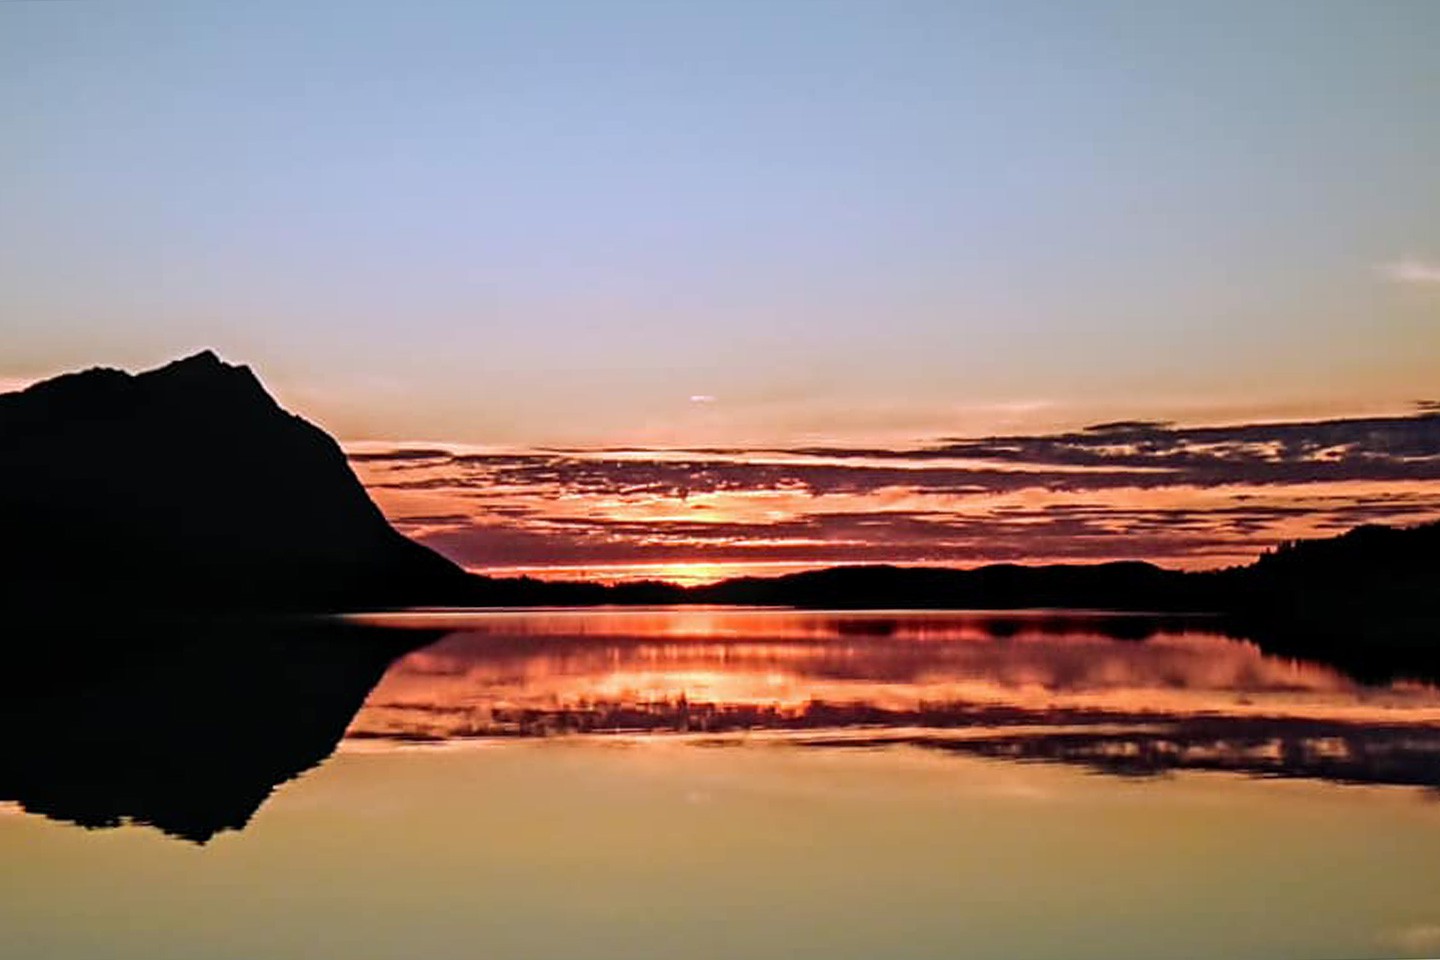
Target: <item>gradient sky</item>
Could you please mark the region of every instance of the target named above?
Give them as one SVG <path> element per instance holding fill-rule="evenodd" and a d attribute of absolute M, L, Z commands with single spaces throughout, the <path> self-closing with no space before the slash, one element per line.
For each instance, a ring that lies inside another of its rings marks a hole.
<path fill-rule="evenodd" d="M 1429 2 L 746 2 L 199 2 L 0 2 L 0 377 L 13 384 L 88 364 L 143 367 L 207 345 L 255 367 L 284 400 L 344 438 L 541 444 L 868 441 L 1072 426 L 1118 417 L 1165 416 L 1192 422 L 1401 410 L 1440 384 L 1440 4 Z"/>
<path fill-rule="evenodd" d="M 1440 517 L 1440 416 L 1416 416 L 1415 401 L 1440 399 L 1440 4 L 1426 0 L 1219 2 L 473 2 L 0 1 L 0 389 L 91 364 L 144 368 L 207 346 L 253 367 L 283 402 L 346 441 L 363 480 L 399 528 L 472 568 L 549 575 L 707 577 L 835 562 L 1149 559 L 1187 567 L 1242 562 L 1284 538 L 1333 533 L 1363 521 L 1413 522 Z M 1097 421 L 1176 420 L 1123 434 L 1074 432 Z M 1389 417 L 1329 426 L 1324 418 Z"/>

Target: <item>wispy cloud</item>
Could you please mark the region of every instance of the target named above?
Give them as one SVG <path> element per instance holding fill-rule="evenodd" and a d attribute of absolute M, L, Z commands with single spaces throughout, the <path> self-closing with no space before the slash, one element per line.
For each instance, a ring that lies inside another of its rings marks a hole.
<path fill-rule="evenodd" d="M 1440 411 L 1424 405 L 1412 416 L 1195 427 L 1148 421 L 1117 421 L 1065 433 L 958 438 L 899 449 L 875 447 L 452 451 L 438 447 L 352 451 L 352 462 L 379 503 L 401 530 L 472 568 L 491 569 L 670 563 L 793 564 L 1145 559 L 1192 567 L 1242 562 L 1281 539 L 1332 534 L 1364 522 L 1413 523 L 1440 517 Z"/>
<path fill-rule="evenodd" d="M 1381 265 L 1380 270 L 1383 275 L 1396 282 L 1410 284 L 1440 284 L 1440 263 L 1416 258 L 1407 258 Z"/>

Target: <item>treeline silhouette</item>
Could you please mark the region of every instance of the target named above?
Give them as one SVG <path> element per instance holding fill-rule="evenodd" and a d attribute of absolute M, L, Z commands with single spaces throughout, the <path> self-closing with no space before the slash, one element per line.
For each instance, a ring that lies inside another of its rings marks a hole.
<path fill-rule="evenodd" d="M 1396 625 L 1409 621 L 1421 629 L 1440 624 L 1440 521 L 1404 529 L 1367 524 L 1332 538 L 1286 542 L 1248 565 L 1213 571 L 1183 572 L 1140 562 L 1030 566 L 1004 563 L 971 568 L 876 565 L 842 566 L 771 577 L 741 577 L 690 588 L 652 580 L 606 586 L 593 583 L 474 577 L 474 598 L 494 604 L 619 604 L 686 603 L 772 605 L 840 609 L 972 609 L 1075 608 L 1129 611 L 1225 613 L 1254 619 L 1303 621 L 1317 627 L 1336 619 L 1346 621 L 1383 616 Z"/>

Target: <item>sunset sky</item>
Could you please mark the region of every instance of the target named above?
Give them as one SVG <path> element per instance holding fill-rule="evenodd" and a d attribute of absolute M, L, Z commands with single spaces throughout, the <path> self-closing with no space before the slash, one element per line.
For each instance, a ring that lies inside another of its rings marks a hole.
<path fill-rule="evenodd" d="M 0 1 L 0 390 L 89 365 L 146 368 L 207 346 L 254 369 L 285 404 L 343 439 L 381 506 L 407 531 L 476 569 L 687 577 L 848 561 L 952 562 L 1140 557 L 1188 567 L 1237 562 L 1285 536 L 1440 517 L 1440 422 L 1416 403 L 1440 398 L 1440 6 L 1421 0 L 1191 2 L 476 2 Z M 1114 435 L 1082 428 L 1122 420 L 1174 422 Z M 1383 418 L 1351 426 L 1246 427 L 1360 417 Z"/>

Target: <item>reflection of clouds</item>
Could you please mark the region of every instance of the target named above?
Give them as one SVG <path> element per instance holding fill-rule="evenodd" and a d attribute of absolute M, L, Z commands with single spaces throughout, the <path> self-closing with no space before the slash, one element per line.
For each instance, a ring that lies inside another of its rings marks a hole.
<path fill-rule="evenodd" d="M 1107 618 L 1083 615 L 949 613 L 900 615 L 678 608 L 659 610 L 526 612 L 422 617 L 427 625 L 465 628 L 396 662 L 370 696 L 349 730 L 350 738 L 406 741 L 565 734 L 687 733 L 720 736 L 780 735 L 805 745 L 857 747 L 902 744 L 984 757 L 1078 764 L 1101 772 L 1145 776 L 1182 768 L 1370 782 L 1440 785 L 1440 690 L 1414 682 L 1368 688 L 1325 666 L 1268 656 L 1247 642 L 1159 623 L 1132 640 L 1102 633 Z M 408 615 L 378 615 L 397 624 Z"/>
<path fill-rule="evenodd" d="M 1192 567 L 1241 562 L 1282 539 L 1329 535 L 1365 522 L 1417 523 L 1440 516 L 1440 414 L 1426 410 L 1416 416 L 1186 429 L 1162 423 L 1121 422 L 1065 434 L 960 440 L 903 450 L 823 448 L 786 450 L 460 451 L 365 448 L 352 456 L 371 493 L 403 531 L 473 568 L 613 567 L 629 563 L 708 561 L 712 563 L 975 562 L 1015 560 L 1153 559 Z"/>
<path fill-rule="evenodd" d="M 1085 616 L 951 614 L 890 616 L 681 608 L 655 611 L 512 613 L 456 618 L 461 631 L 396 663 L 370 697 L 361 720 L 406 726 L 440 737 L 496 720 L 497 712 L 586 713 L 593 727 L 598 711 L 652 725 L 730 710 L 760 725 L 824 719 L 813 708 L 821 703 L 841 725 L 886 713 L 885 722 L 967 723 L 1000 716 L 1052 723 L 1059 714 L 1128 719 L 1198 715 L 1416 724 L 1440 722 L 1440 691 L 1416 682 L 1368 688 L 1325 666 L 1268 656 L 1251 644 L 1214 634 L 1162 626 L 1139 631 L 1146 641 L 1120 640 L 1101 632 L 1108 620 Z"/>
<path fill-rule="evenodd" d="M 790 737 L 790 742 L 812 748 L 910 746 L 945 753 L 1019 762 L 1048 762 L 1081 766 L 1095 772 L 1135 778 L 1150 778 L 1184 770 L 1238 773 L 1264 777 L 1415 786 L 1440 789 L 1440 733 L 1429 727 L 1420 730 L 1289 718 L 1175 717 L 1166 722 L 1127 729 L 1122 725 L 1084 724 L 1071 717 L 1068 729 L 1035 725 L 998 731 L 980 730 L 913 732 L 880 730 L 864 738 L 824 734 Z"/>

